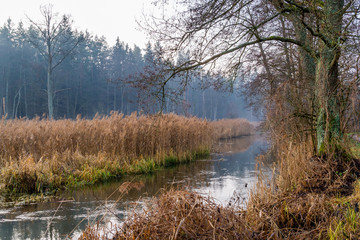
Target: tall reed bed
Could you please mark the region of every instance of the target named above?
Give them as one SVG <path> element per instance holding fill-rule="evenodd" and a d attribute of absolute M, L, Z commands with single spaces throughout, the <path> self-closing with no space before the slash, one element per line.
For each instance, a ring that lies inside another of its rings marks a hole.
<path fill-rule="evenodd" d="M 153 171 L 156 167 L 196 158 L 200 154 L 207 154 L 213 141 L 213 127 L 209 122 L 194 117 L 190 118 L 169 114 L 158 116 L 148 116 L 133 114 L 129 116 L 114 113 L 109 116 L 97 116 L 93 119 L 89 120 L 79 118 L 75 120 L 3 120 L 0 124 L 0 166 L 1 170 L 0 189 L 14 193 L 21 192 L 29 193 L 46 191 L 58 188 L 65 185 L 71 185 L 92 183 L 121 175 L 125 173 L 139 173 Z"/>
<path fill-rule="evenodd" d="M 212 124 L 215 130 L 214 134 L 215 134 L 216 138 L 220 139 L 236 137 L 243 136 L 245 136 L 254 134 L 255 130 L 253 124 L 251 124 L 248 120 L 244 119 L 223 119 L 216 121 L 212 122 Z"/>

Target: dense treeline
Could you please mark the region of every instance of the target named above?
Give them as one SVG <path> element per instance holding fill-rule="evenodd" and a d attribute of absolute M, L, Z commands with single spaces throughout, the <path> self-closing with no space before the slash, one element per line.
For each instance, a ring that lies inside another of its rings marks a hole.
<path fill-rule="evenodd" d="M 85 117 L 93 117 L 96 113 L 108 114 L 112 111 L 122 112 L 127 115 L 135 111 L 140 112 L 154 113 L 160 110 L 161 105 L 155 96 L 150 95 L 145 98 L 146 92 L 132 79 L 138 77 L 156 63 L 154 46 L 150 44 L 143 50 L 137 46 L 131 47 L 123 42 L 118 38 L 114 46 L 109 46 L 104 37 L 93 36 L 87 33 L 82 33 L 76 30 L 71 29 L 67 36 L 75 39 L 83 36 L 81 43 L 65 58 L 53 72 L 53 91 L 54 117 L 59 118 L 74 118 L 79 114 Z M 17 26 L 9 19 L 0 30 L 0 116 L 6 116 L 10 118 L 19 118 L 23 117 L 32 118 L 36 116 L 47 116 L 48 112 L 47 91 L 47 63 L 33 43 L 29 40 L 29 36 L 39 36 L 38 30 L 33 24 L 26 29 L 21 22 Z M 181 95 L 174 98 L 169 97 L 164 107 L 164 111 L 213 119 L 240 117 L 251 117 L 250 111 L 244 110 L 244 101 L 236 95 L 217 91 L 211 86 L 204 86 L 200 77 L 191 81 L 192 85 L 186 85 Z M 60 46 L 58 52 L 65 51 L 67 46 Z M 177 88 L 176 83 L 172 83 L 173 88 Z"/>

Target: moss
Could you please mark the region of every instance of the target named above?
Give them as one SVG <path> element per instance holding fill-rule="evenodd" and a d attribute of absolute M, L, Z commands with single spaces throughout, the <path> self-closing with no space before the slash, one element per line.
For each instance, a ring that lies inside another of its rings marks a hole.
<path fill-rule="evenodd" d="M 325 152 L 325 123 L 325 111 L 322 107 L 319 112 L 316 125 L 317 139 L 317 150 L 319 155 L 322 156 Z"/>

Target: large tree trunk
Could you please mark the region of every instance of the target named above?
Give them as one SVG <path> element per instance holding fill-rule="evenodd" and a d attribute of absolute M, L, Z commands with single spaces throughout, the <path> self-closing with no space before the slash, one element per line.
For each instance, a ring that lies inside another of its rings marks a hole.
<path fill-rule="evenodd" d="M 327 0 L 325 3 L 325 21 L 324 26 L 328 42 L 321 43 L 320 50 L 320 55 L 317 61 L 316 74 L 316 95 L 319 108 L 317 116 L 317 122 L 316 126 L 317 134 L 317 150 L 319 155 L 324 155 L 333 150 L 339 140 L 340 141 L 343 135 L 340 125 L 340 102 L 338 96 L 338 90 L 340 86 L 338 66 L 339 57 L 341 52 L 339 44 L 342 27 L 342 12 L 344 4 L 344 0 Z"/>
<path fill-rule="evenodd" d="M 316 60 L 307 52 L 303 48 L 299 47 L 298 49 L 299 53 L 298 57 L 299 59 L 299 74 L 297 78 L 294 78 L 295 82 L 293 83 L 298 86 L 302 86 L 303 88 L 299 95 L 306 99 L 306 104 L 298 105 L 300 112 L 306 113 L 310 116 L 315 116 L 317 111 L 317 106 L 315 89 L 316 89 L 315 79 L 316 77 Z M 303 23 L 298 22 L 299 16 L 295 17 L 297 18 L 292 18 L 295 31 L 296 37 L 301 43 L 308 46 L 312 46 L 314 41 L 314 36 L 307 31 L 302 24 Z M 305 126 L 310 128 L 310 136 L 314 144 L 313 153 L 315 154 L 317 153 L 316 140 L 316 126 L 314 126 L 314 121 L 310 121 L 310 126 Z"/>
<path fill-rule="evenodd" d="M 319 107 L 316 127 L 317 133 L 317 150 L 320 155 L 322 155 L 330 150 L 331 146 L 342 138 L 342 135 L 340 127 L 340 103 L 337 94 L 337 90 L 339 86 L 338 66 L 339 50 L 337 49 L 331 49 L 325 46 L 317 63 L 316 74 L 317 98 Z"/>

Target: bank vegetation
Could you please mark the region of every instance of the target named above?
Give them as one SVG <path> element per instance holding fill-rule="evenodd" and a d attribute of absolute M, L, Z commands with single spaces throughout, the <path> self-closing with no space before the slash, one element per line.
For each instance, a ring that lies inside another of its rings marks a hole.
<path fill-rule="evenodd" d="M 213 142 L 218 138 L 223 136 L 224 131 L 229 137 L 249 134 L 249 123 L 245 120 L 223 120 L 216 122 L 211 122 L 194 117 L 185 117 L 173 114 L 153 115 L 139 115 L 135 113 L 127 116 L 117 113 L 113 113 L 109 116 L 97 116 L 92 119 L 83 119 L 79 116 L 76 120 L 66 119 L 61 120 L 37 119 L 30 120 L 22 119 L 7 120 L 3 118 L 0 124 L 0 145 L 2 149 L 0 153 L 0 191 L 7 196 L 13 196 L 25 193 L 52 193 L 65 187 L 73 187 L 105 181 L 120 177 L 125 174 L 132 174 L 149 173 L 159 168 L 208 156 Z M 247 124 L 241 131 L 234 129 L 241 128 L 241 124 Z M 230 123 L 228 132 L 224 124 Z"/>

